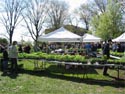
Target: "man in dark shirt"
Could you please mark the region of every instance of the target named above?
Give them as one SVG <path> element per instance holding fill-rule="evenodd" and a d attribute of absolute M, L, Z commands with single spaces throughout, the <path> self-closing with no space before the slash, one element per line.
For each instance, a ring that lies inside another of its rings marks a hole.
<path fill-rule="evenodd" d="M 8 65 L 8 56 L 7 47 L 5 47 L 3 51 L 3 74 L 6 74 L 7 73 Z"/>
<path fill-rule="evenodd" d="M 107 56 L 106 61 L 107 64 L 107 59 L 111 58 L 110 57 L 110 48 L 111 40 L 108 40 L 108 42 L 105 42 L 103 49 L 103 55 L 106 55 Z M 108 75 L 107 70 L 108 72 L 108 66 L 105 66 L 103 71 L 103 75 Z"/>
<path fill-rule="evenodd" d="M 108 42 L 104 44 L 103 53 L 104 51 L 103 55 L 106 55 L 108 60 L 110 56 L 110 50 L 109 43 Z"/>

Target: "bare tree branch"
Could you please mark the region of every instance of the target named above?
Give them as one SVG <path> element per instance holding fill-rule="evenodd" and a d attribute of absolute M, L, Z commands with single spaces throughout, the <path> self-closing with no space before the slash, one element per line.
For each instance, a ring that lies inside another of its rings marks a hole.
<path fill-rule="evenodd" d="M 4 0 L 3 9 L 3 14 L 1 20 L 6 29 L 6 31 L 9 37 L 10 45 L 12 42 L 13 34 L 16 27 L 20 22 L 19 20 L 20 18 L 21 13 L 24 8 L 23 4 L 23 0 Z"/>
<path fill-rule="evenodd" d="M 37 45 L 38 39 L 38 37 L 40 37 L 42 33 L 43 25 L 45 23 L 47 11 L 48 11 L 47 4 L 47 0 L 29 0 L 31 1 L 26 3 L 27 5 L 26 9 L 22 15 L 25 22 L 27 28 L 25 29 L 29 29 L 28 30 L 32 38 L 35 42 L 35 45 Z"/>
<path fill-rule="evenodd" d="M 52 27 L 56 29 L 62 26 L 68 15 L 68 6 L 65 2 L 56 0 L 51 1 L 49 3 L 49 7 L 50 9 L 48 13 L 49 18 L 49 22 L 51 26 Z"/>

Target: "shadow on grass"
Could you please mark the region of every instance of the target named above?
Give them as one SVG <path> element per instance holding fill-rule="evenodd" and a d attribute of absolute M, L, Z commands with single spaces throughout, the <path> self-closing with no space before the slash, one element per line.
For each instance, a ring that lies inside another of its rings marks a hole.
<path fill-rule="evenodd" d="M 58 66 L 52 65 L 50 66 L 46 69 L 54 73 L 61 74 L 66 74 L 70 75 L 70 74 L 74 75 L 81 74 L 87 74 L 85 73 L 90 74 L 98 74 L 98 73 L 94 68 L 86 67 L 82 68 L 84 67 L 73 67 L 69 69 L 65 69 L 65 67 L 63 66 Z"/>
<path fill-rule="evenodd" d="M 7 72 L 9 73 L 4 74 L 6 73 L 2 73 L 1 76 L 7 76 L 11 78 L 12 79 L 16 79 L 18 77 L 18 73 L 13 73 Z"/>
<path fill-rule="evenodd" d="M 121 88 L 125 87 L 125 80 L 120 79 L 122 80 L 100 80 L 97 78 L 94 79 L 90 78 L 86 78 L 80 77 L 77 75 L 77 71 L 80 75 L 81 74 L 85 73 L 83 72 L 80 73 L 81 69 L 80 71 L 78 70 L 73 71 L 75 70 L 65 70 L 64 67 L 60 68 L 59 68 L 56 66 L 49 66 L 51 67 L 46 68 L 48 69 L 42 70 L 37 71 L 31 70 L 20 69 L 20 73 L 24 74 L 28 74 L 36 76 L 42 76 L 49 77 L 51 78 L 64 80 L 71 81 L 79 83 L 85 83 L 90 85 L 94 85 L 107 86 L 117 87 L 115 88 L 123 87 Z M 97 74 L 96 69 L 95 71 L 92 67 L 91 71 L 90 68 L 88 72 L 87 70 L 87 75 L 88 73 L 91 74 Z M 110 77 L 114 79 L 116 79 L 115 77 L 109 76 Z"/>
<path fill-rule="evenodd" d="M 18 76 L 18 72 L 11 72 L 10 66 L 5 74 L 2 69 L 0 69 L 3 73 L 0 75 L 4 77 L 5 76 L 7 76 L 11 78 L 12 79 L 16 79 Z M 19 65 L 18 68 L 21 69 L 22 69 L 23 65 Z"/>

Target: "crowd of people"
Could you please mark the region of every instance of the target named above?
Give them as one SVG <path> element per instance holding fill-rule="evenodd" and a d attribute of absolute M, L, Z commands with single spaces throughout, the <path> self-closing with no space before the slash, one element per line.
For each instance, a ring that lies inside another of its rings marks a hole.
<path fill-rule="evenodd" d="M 106 58 L 109 59 L 110 57 L 110 50 L 120 52 L 124 52 L 125 50 L 125 43 L 119 43 L 113 42 L 110 40 L 107 41 L 98 43 L 78 43 L 74 45 L 70 44 L 66 44 L 62 46 L 66 49 L 68 49 L 76 47 L 78 49 L 80 48 L 85 49 L 85 55 L 89 57 L 97 57 L 97 49 L 102 49 L 102 53 L 104 57 L 104 55 L 108 57 Z M 10 59 L 11 63 L 10 72 L 12 73 L 16 73 L 18 72 L 18 68 L 17 63 L 18 53 L 24 53 L 22 52 L 29 53 L 30 53 L 31 48 L 30 45 L 25 45 L 27 46 L 22 47 L 22 45 L 18 45 L 18 48 L 17 46 L 17 42 L 15 41 L 12 43 L 13 44 L 9 46 L 5 45 L 0 45 L 0 52 L 4 53 L 3 54 L 3 60 L 2 58 L 3 65 L 3 73 L 6 74 L 7 72 L 8 66 L 8 62 Z M 54 43 L 55 44 L 44 45 L 40 47 L 41 50 L 45 50 L 45 47 L 47 47 L 47 49 L 50 49 L 54 50 L 58 47 L 62 47 L 58 45 L 58 46 Z M 106 75 L 107 73 L 108 67 L 105 67 L 104 70 L 103 74 Z M 63 52 L 65 52 L 64 50 Z"/>
<path fill-rule="evenodd" d="M 124 52 L 125 50 L 125 43 L 121 43 L 113 42 L 110 40 L 106 41 L 99 43 L 94 44 L 96 43 L 86 43 L 85 42 L 84 47 L 86 51 L 86 55 L 90 55 L 88 56 L 92 55 L 97 56 L 95 55 L 97 51 L 97 49 L 102 49 L 102 53 L 103 55 L 107 55 L 107 57 L 108 59 L 110 54 L 109 51 L 110 53 L 109 49 L 110 50 L 114 52 Z"/>

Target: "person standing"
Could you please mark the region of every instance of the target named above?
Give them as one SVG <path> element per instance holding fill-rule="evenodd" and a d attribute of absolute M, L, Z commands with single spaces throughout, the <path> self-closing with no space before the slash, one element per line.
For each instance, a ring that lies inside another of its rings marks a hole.
<path fill-rule="evenodd" d="M 22 45 L 20 44 L 18 49 L 19 53 L 23 53 Z"/>
<path fill-rule="evenodd" d="M 18 54 L 18 50 L 16 46 L 17 45 L 17 41 L 13 41 L 12 45 L 9 47 L 9 56 L 11 63 L 11 72 L 13 73 L 17 73 L 18 69 L 17 71 L 18 68 L 17 63 Z"/>
<path fill-rule="evenodd" d="M 8 64 L 8 59 L 9 61 L 8 57 L 8 53 L 7 48 L 6 46 L 3 51 L 3 63 L 2 61 L 3 65 L 2 63 L 3 67 L 3 74 L 7 74 Z"/>
<path fill-rule="evenodd" d="M 90 43 L 86 43 L 85 45 L 86 55 L 89 56 L 90 56 L 91 50 L 91 44 Z"/>
<path fill-rule="evenodd" d="M 103 49 L 103 55 L 106 55 L 106 62 L 107 64 L 107 60 L 110 58 L 110 48 L 111 40 L 108 40 L 108 42 L 105 42 Z M 108 66 L 104 66 L 103 75 L 110 75 L 106 72 L 108 71 Z"/>

